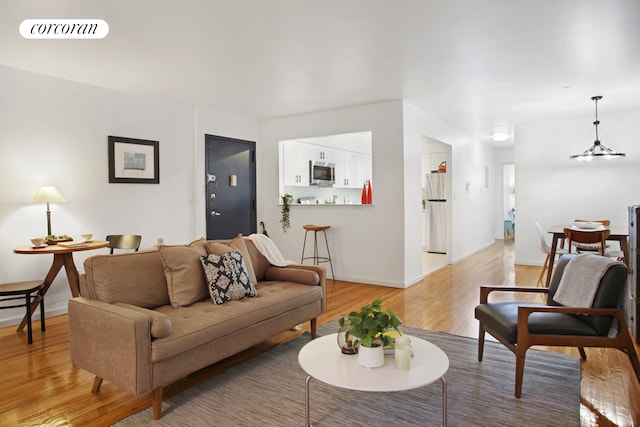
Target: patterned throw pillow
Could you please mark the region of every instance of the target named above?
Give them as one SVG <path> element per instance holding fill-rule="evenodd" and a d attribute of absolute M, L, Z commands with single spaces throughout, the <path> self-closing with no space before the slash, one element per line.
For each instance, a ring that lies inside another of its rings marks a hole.
<path fill-rule="evenodd" d="M 245 296 L 252 297 L 257 296 L 257 291 L 253 284 L 250 282 L 245 263 L 239 251 L 234 251 L 221 255 L 211 254 L 200 257 L 207 280 L 207 286 L 212 299 L 215 304 L 222 304 L 227 301 L 243 299 Z"/>

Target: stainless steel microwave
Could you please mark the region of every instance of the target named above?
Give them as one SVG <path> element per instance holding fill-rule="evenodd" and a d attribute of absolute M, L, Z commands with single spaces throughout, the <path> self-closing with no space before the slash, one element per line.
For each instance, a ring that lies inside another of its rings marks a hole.
<path fill-rule="evenodd" d="M 315 161 L 311 160 L 309 163 L 309 168 L 310 185 L 327 186 L 333 186 L 335 183 L 335 167 L 334 163 Z"/>

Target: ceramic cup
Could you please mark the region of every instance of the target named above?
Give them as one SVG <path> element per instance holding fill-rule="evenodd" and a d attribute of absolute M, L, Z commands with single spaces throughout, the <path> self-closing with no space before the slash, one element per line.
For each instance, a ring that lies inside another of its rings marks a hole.
<path fill-rule="evenodd" d="M 88 233 L 84 234 L 82 234 L 80 235 L 82 239 L 82 240 L 87 241 L 91 240 L 92 236 L 92 234 Z"/>
<path fill-rule="evenodd" d="M 39 238 L 34 238 L 30 239 L 34 247 L 35 246 L 41 246 L 44 244 L 45 240 L 46 239 L 42 238 L 38 237 Z"/>

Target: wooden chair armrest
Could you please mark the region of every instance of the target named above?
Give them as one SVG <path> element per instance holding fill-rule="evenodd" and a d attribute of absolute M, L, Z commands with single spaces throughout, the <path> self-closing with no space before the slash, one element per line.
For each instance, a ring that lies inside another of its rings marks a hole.
<path fill-rule="evenodd" d="M 495 291 L 510 292 L 537 293 L 548 294 L 548 288 L 534 287 L 514 287 L 492 286 L 481 286 L 480 291 L 480 303 L 483 304 L 487 303 L 489 294 Z"/>

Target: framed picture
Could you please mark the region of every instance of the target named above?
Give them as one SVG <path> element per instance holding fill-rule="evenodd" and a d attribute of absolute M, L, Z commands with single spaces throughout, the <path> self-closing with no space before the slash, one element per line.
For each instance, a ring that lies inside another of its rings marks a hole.
<path fill-rule="evenodd" d="M 108 136 L 109 179 L 109 183 L 134 183 L 159 184 L 159 141 L 144 140 L 112 136 Z"/>

